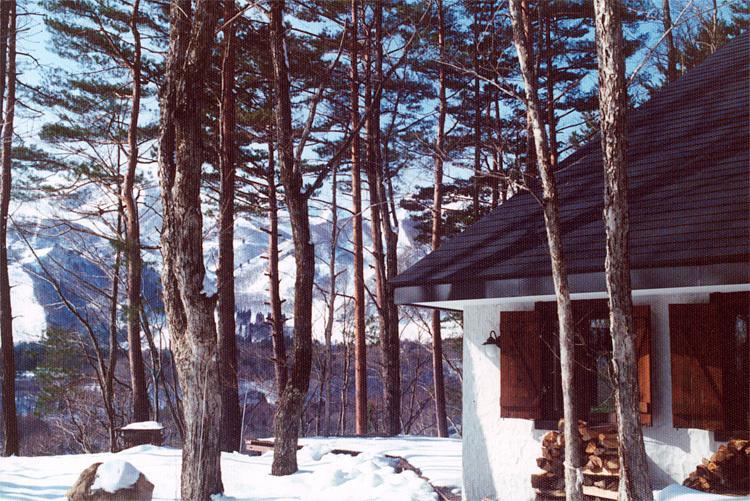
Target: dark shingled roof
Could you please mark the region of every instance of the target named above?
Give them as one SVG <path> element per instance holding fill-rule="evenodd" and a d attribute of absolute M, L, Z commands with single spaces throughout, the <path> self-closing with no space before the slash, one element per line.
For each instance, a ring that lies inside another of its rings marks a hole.
<path fill-rule="evenodd" d="M 631 232 L 630 239 L 631 266 L 633 270 L 722 264 L 726 263 L 747 264 L 750 256 L 750 140 L 750 84 L 748 63 L 750 59 L 750 37 L 746 34 L 736 38 L 683 77 L 659 91 L 653 98 L 629 114 L 629 138 L 628 161 Z M 460 234 L 449 239 L 439 248 L 393 279 L 399 303 L 487 297 L 487 292 L 476 292 L 486 282 L 551 276 L 551 270 L 541 207 L 529 193 L 516 195 Z M 570 274 L 600 273 L 604 270 L 603 175 L 599 136 L 560 163 L 556 175 L 561 206 L 564 248 Z M 430 293 L 404 294 L 404 290 L 419 287 L 437 289 L 436 284 L 449 284 L 454 293 L 449 296 Z M 476 290 L 468 295 L 454 292 L 466 288 Z"/>

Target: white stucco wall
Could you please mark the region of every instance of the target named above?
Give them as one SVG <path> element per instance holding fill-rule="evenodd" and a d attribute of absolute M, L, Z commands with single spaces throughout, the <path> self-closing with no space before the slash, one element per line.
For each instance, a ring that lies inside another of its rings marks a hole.
<path fill-rule="evenodd" d="M 500 379 L 499 374 L 499 350 L 494 346 L 481 346 L 491 330 L 499 331 L 500 311 L 533 309 L 534 301 L 499 301 L 488 305 L 485 299 L 484 304 L 464 304 L 463 383 L 463 455 L 464 499 L 475 501 L 486 499 L 513 500 L 535 499 L 529 478 L 537 470 L 535 459 L 541 455 L 541 438 L 546 431 L 534 429 L 533 420 L 499 418 Z M 644 428 L 644 440 L 649 457 L 653 488 L 661 488 L 673 482 L 681 483 L 700 461 L 718 447 L 712 432 L 694 429 L 676 429 L 672 427 L 671 379 L 669 340 L 669 304 L 707 302 L 710 291 L 698 292 L 672 292 L 668 295 L 635 295 L 634 304 L 650 304 L 652 335 L 652 404 L 653 426 Z"/>
<path fill-rule="evenodd" d="M 529 475 L 537 470 L 535 459 L 541 452 L 540 443 L 544 430 L 534 430 L 533 422 L 529 420 L 499 418 L 500 385 L 499 350 L 494 346 L 481 346 L 491 330 L 499 331 L 499 311 L 512 309 L 519 310 L 533 310 L 533 303 L 517 303 L 512 305 L 505 304 L 474 306 L 467 307 L 464 311 L 463 376 L 463 469 L 464 499 L 473 501 L 485 498 L 514 500 L 533 499 L 534 495 L 529 482 Z"/>

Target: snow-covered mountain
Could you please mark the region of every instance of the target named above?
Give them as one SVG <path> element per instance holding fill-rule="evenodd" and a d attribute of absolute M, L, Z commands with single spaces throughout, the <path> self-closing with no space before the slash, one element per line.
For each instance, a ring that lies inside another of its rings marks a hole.
<path fill-rule="evenodd" d="M 235 227 L 235 274 L 237 309 L 267 312 L 268 291 L 267 260 L 268 235 L 263 231 L 265 220 L 238 218 Z M 326 290 L 330 283 L 329 271 L 330 251 L 332 233 L 332 209 L 327 209 L 316 214 L 310 219 L 311 232 L 316 254 L 316 285 Z M 287 317 L 291 320 L 294 292 L 295 258 L 290 226 L 285 214 L 281 214 L 279 229 L 280 237 L 279 250 L 280 290 L 282 299 L 286 299 L 283 306 Z M 338 216 L 340 232 L 337 242 L 336 268 L 338 273 L 337 287 L 340 292 L 351 296 L 353 292 L 352 224 L 350 213 L 340 208 Z M 399 252 L 403 262 L 412 262 L 417 255 L 423 255 L 423 251 L 415 245 L 414 230 L 405 212 L 400 212 Z M 326 314 L 326 305 L 322 294 L 316 286 L 314 291 L 313 312 L 313 328 L 315 337 L 322 339 Z M 365 281 L 373 285 L 375 273 L 371 252 L 372 246 L 369 223 L 365 221 L 363 225 L 363 238 L 365 249 Z M 214 272 L 218 251 L 213 237 L 206 246 L 206 259 L 210 273 Z M 416 336 L 415 326 L 408 327 L 405 323 L 406 335 Z M 335 338 L 341 329 L 333 329 Z M 345 300 L 341 297 L 337 304 L 342 305 Z"/>
<path fill-rule="evenodd" d="M 106 294 L 110 292 L 115 247 L 103 236 L 112 234 L 114 223 L 106 214 L 100 218 L 84 218 L 79 216 L 112 205 L 112 195 L 92 190 L 83 201 L 77 200 L 75 208 L 56 201 L 18 202 L 12 207 L 14 225 L 9 234 L 9 251 L 15 342 L 39 340 L 49 326 L 68 330 L 79 322 L 61 300 L 55 284 L 72 304 L 81 309 L 94 324 L 104 327 L 108 318 Z M 241 215 L 235 223 L 235 274 L 238 311 L 267 314 L 268 278 L 266 274 L 268 238 L 265 218 Z M 152 172 L 140 189 L 142 243 L 150 249 L 144 251 L 144 294 L 158 305 L 160 256 L 158 247 L 161 224 L 158 185 Z M 310 223 L 316 254 L 316 284 L 326 290 L 329 283 L 328 267 L 332 230 L 332 212 L 330 208 L 312 212 Z M 280 223 L 279 263 L 283 306 L 291 327 L 295 262 L 289 221 L 282 211 Z M 350 296 L 353 291 L 352 225 L 350 212 L 339 209 L 339 233 L 337 250 L 338 290 Z M 399 249 L 402 265 L 412 262 L 425 252 L 414 242 L 415 231 L 406 213 L 402 210 L 398 215 L 400 219 Z M 215 217 L 204 218 L 205 245 L 204 249 L 208 281 L 214 280 L 218 252 Z M 314 336 L 322 340 L 326 307 L 322 293 L 316 288 L 314 292 L 313 316 Z M 374 281 L 369 223 L 364 220 L 365 278 L 369 284 Z M 404 335 L 417 338 L 416 326 L 404 323 Z M 340 328 L 334 328 L 334 336 L 339 337 Z M 340 297 L 338 305 L 346 301 Z"/>

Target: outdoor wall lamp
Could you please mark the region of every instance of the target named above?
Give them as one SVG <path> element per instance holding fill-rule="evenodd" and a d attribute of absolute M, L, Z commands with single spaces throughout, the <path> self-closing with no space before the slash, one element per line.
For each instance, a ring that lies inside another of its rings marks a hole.
<path fill-rule="evenodd" d="M 493 329 L 489 335 L 487 339 L 483 344 L 484 345 L 493 345 L 497 347 L 498 348 L 500 348 L 500 338 Z"/>

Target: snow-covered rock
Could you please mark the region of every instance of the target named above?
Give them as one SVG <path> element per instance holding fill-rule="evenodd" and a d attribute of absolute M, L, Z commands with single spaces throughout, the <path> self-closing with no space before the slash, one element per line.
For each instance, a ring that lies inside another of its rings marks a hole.
<path fill-rule="evenodd" d="M 91 488 L 93 490 L 102 490 L 106 492 L 112 493 L 132 487 L 137 481 L 141 473 L 130 463 L 119 459 L 115 459 L 100 464 L 97 469 L 95 478 Z"/>
<path fill-rule="evenodd" d="M 118 458 L 111 458 L 103 462 L 97 462 L 84 469 L 65 496 L 71 501 L 151 501 L 154 489 L 154 485 L 137 469 L 130 463 Z M 28 499 L 13 492 L 8 498 Z M 28 482 L 32 492 L 36 492 L 36 482 Z"/>

